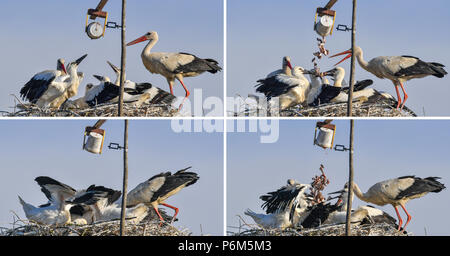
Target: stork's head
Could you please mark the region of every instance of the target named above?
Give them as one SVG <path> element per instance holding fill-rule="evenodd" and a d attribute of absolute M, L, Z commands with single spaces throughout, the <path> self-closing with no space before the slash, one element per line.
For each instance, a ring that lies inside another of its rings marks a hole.
<path fill-rule="evenodd" d="M 323 73 L 323 75 L 327 76 L 331 76 L 333 77 L 335 81 L 335 85 L 339 85 L 339 87 L 344 79 L 345 75 L 345 69 L 341 67 L 336 67 L 336 68 L 329 70 Z"/>
<path fill-rule="evenodd" d="M 150 31 L 144 35 L 128 43 L 127 46 L 129 46 L 142 42 L 149 40 L 158 40 L 158 35 L 156 31 Z"/>
<path fill-rule="evenodd" d="M 76 71 L 79 64 L 86 58 L 87 54 L 84 55 L 76 60 L 72 62 L 68 65 L 68 69 L 70 73 L 70 70 L 74 70 Z"/>
<path fill-rule="evenodd" d="M 344 187 L 344 189 L 337 191 L 329 193 L 328 194 L 328 195 L 337 194 L 339 195 L 333 197 L 329 197 L 328 200 L 335 199 L 337 198 L 338 200 L 335 205 L 337 206 L 341 206 L 347 202 L 348 196 L 348 188 L 347 183 Z"/>
<path fill-rule="evenodd" d="M 298 77 L 304 77 L 303 74 L 311 74 L 311 71 L 307 70 L 306 71 L 303 67 L 297 66 L 296 65 L 293 69 L 293 73 L 292 71 L 293 76 Z"/>
<path fill-rule="evenodd" d="M 94 85 L 92 83 L 88 83 L 86 86 L 85 91 L 87 92 L 92 89 Z"/>
<path fill-rule="evenodd" d="M 110 78 L 106 76 L 94 75 L 92 76 L 101 82 L 110 82 Z"/>
<path fill-rule="evenodd" d="M 120 74 L 120 72 L 121 70 L 116 66 L 111 63 L 112 62 L 107 61 L 107 62 L 109 65 L 113 70 L 116 74 Z"/>
<path fill-rule="evenodd" d="M 289 56 L 285 56 L 284 58 L 283 56 L 282 66 L 283 68 L 288 67 L 292 70 L 293 68 L 291 64 L 291 60 Z"/>
<path fill-rule="evenodd" d="M 352 56 L 352 49 L 351 49 L 344 51 L 334 55 L 330 56 L 330 58 L 331 58 L 342 55 L 347 54 L 343 59 L 334 65 L 335 66 L 341 63 Z M 362 54 L 362 50 L 359 46 L 355 46 L 354 48 L 354 52 L 355 56 L 361 55 Z"/>
<path fill-rule="evenodd" d="M 65 68 L 65 60 L 63 58 L 59 58 L 57 61 L 57 70 L 63 71 L 66 75 L 67 73 L 67 72 Z"/>

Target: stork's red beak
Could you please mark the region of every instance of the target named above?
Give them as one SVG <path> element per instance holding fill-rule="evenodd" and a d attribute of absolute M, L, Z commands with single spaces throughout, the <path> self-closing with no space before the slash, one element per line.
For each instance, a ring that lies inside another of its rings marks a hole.
<path fill-rule="evenodd" d="M 292 70 L 293 70 L 292 66 L 290 62 L 291 61 L 287 61 L 287 66 Z"/>
<path fill-rule="evenodd" d="M 128 43 L 126 46 L 130 46 L 136 44 L 147 40 L 146 36 L 141 36 L 143 37 L 140 37 Z"/>
<path fill-rule="evenodd" d="M 64 64 L 62 63 L 61 62 L 61 67 L 65 73 L 66 75 L 67 73 L 67 72 Z"/>
<path fill-rule="evenodd" d="M 331 58 L 342 55 L 347 54 L 348 54 L 347 56 L 340 61 L 333 66 L 335 66 L 341 63 L 352 56 L 352 53 L 351 49 L 331 56 L 328 58 Z"/>

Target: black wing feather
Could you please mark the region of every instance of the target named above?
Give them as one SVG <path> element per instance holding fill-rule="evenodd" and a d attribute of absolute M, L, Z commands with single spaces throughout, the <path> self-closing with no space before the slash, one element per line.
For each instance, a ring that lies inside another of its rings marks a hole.
<path fill-rule="evenodd" d="M 359 91 L 364 89 L 373 84 L 373 80 L 369 79 L 364 80 L 360 81 L 359 81 L 355 83 L 354 87 L 354 91 Z M 350 87 L 346 87 L 342 88 L 342 91 L 348 94 L 350 89 Z"/>
<path fill-rule="evenodd" d="M 182 54 L 189 55 L 194 57 L 194 60 L 184 65 L 181 65 L 174 70 L 174 73 L 182 73 L 197 72 L 201 73 L 206 71 L 211 73 L 215 73 L 222 70 L 223 69 L 219 66 L 217 61 L 213 59 L 202 59 L 192 54 L 188 53 L 180 52 L 180 54 Z"/>
<path fill-rule="evenodd" d="M 399 193 L 395 199 L 399 200 L 406 197 L 410 197 L 415 195 L 420 194 L 427 192 L 432 192 L 436 193 L 441 191 L 445 189 L 445 185 L 436 180 L 440 179 L 440 177 L 428 177 L 423 179 L 418 177 L 412 176 L 403 176 L 405 177 L 401 177 L 398 179 L 407 178 L 414 178 L 414 182 L 411 186 L 404 190 Z"/>
<path fill-rule="evenodd" d="M 254 87 L 256 87 L 256 92 L 262 93 L 266 96 L 267 100 L 269 100 L 273 97 L 277 97 L 286 93 L 292 88 L 296 87 L 296 85 L 291 85 L 282 82 L 277 79 L 277 76 L 273 76 L 268 78 L 257 80 L 258 84 Z"/>
<path fill-rule="evenodd" d="M 54 75 L 48 80 L 35 79 L 34 77 L 23 86 L 20 91 L 20 95 L 22 99 L 26 99 L 30 102 L 34 104 L 35 104 L 48 88 L 49 86 L 53 81 L 56 77 L 56 75 Z"/>
<path fill-rule="evenodd" d="M 40 177 L 36 177 L 35 180 L 41 188 L 41 190 L 45 195 L 48 199 L 48 200 L 52 201 L 52 199 L 51 192 L 44 186 L 47 185 L 56 185 L 72 191 L 73 191 L 75 194 L 76 190 L 68 185 L 67 185 L 56 180 L 47 176 L 38 176 Z"/>
<path fill-rule="evenodd" d="M 338 209 L 338 206 L 329 204 L 319 203 L 321 204 L 318 204 L 314 205 L 310 211 L 310 213 L 301 224 L 304 228 L 312 228 L 320 226 L 327 219 L 330 214 Z"/>
<path fill-rule="evenodd" d="M 177 188 L 183 185 L 187 186 L 186 187 L 196 183 L 199 178 L 198 174 L 193 172 L 186 172 L 187 169 L 192 168 L 190 167 L 178 171 L 173 175 L 172 176 L 170 172 L 168 172 L 169 175 L 166 173 L 163 174 L 166 178 L 163 185 L 154 193 L 151 199 L 152 202 L 157 200 L 160 197 L 162 197 Z"/>
<path fill-rule="evenodd" d="M 86 102 L 92 107 L 96 105 L 106 103 L 114 98 L 119 96 L 120 88 L 120 87 L 110 82 L 104 82 L 103 89 L 102 91 L 91 100 Z"/>
<path fill-rule="evenodd" d="M 285 211 L 292 201 L 295 200 L 299 193 L 305 186 L 283 186 L 283 187 L 273 192 L 269 192 L 265 195 L 260 196 L 261 200 L 265 201 L 261 207 L 266 210 L 267 214 L 275 213 Z"/>
<path fill-rule="evenodd" d="M 329 85 L 324 84 L 323 83 L 322 88 L 320 93 L 310 105 L 313 106 L 318 106 L 321 104 L 329 103 L 332 99 L 339 95 L 339 94 L 341 91 L 341 87 L 337 87 Z"/>

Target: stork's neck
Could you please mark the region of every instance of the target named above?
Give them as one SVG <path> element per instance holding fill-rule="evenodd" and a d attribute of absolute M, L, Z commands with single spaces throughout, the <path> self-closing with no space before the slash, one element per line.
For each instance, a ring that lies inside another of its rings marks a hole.
<path fill-rule="evenodd" d="M 360 66 L 364 69 L 369 72 L 372 72 L 368 70 L 368 64 L 369 66 L 368 62 L 363 59 L 363 52 L 361 51 L 357 51 L 355 54 L 355 56 Z"/>
<path fill-rule="evenodd" d="M 283 73 L 289 76 L 292 76 L 292 70 L 288 67 L 290 66 L 284 65 L 282 71 Z"/>
<path fill-rule="evenodd" d="M 151 50 L 156 43 L 157 43 L 158 39 L 150 39 L 149 42 L 144 49 L 142 53 L 144 55 L 149 55 L 151 51 Z"/>
<path fill-rule="evenodd" d="M 371 202 L 365 194 L 364 192 L 363 194 L 359 187 L 356 183 L 353 183 L 353 191 L 356 196 L 361 200 L 367 202 Z"/>
<path fill-rule="evenodd" d="M 339 211 L 345 212 L 346 211 L 347 211 L 348 195 L 349 195 L 348 192 L 347 193 L 343 193 L 341 197 L 342 203 L 342 204 L 339 209 Z M 353 194 L 351 200 L 353 201 Z"/>
<path fill-rule="evenodd" d="M 335 80 L 334 86 L 337 87 L 342 87 L 342 85 L 343 77 L 336 77 Z"/>

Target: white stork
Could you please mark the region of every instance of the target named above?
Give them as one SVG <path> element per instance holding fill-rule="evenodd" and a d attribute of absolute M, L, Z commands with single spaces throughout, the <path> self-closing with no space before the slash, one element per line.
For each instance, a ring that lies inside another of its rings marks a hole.
<path fill-rule="evenodd" d="M 359 100 L 368 104 L 380 103 L 384 103 L 389 106 L 394 108 L 398 105 L 398 101 L 391 95 L 385 92 L 379 91 L 372 88 L 366 88 L 373 84 L 373 80 L 368 79 L 360 81 L 357 81 L 354 86 L 353 97 L 354 100 Z M 348 102 L 349 87 L 342 87 L 345 74 L 345 70 L 341 67 L 337 67 L 323 73 L 324 76 L 332 76 L 334 80 L 334 84 L 333 87 L 325 87 L 328 89 L 322 91 L 318 98 L 323 103 L 329 102 L 336 103 Z M 411 114 L 411 115 L 416 116 L 414 112 L 407 107 L 403 107 L 403 109 Z"/>
<path fill-rule="evenodd" d="M 25 202 L 19 195 L 19 200 L 23 207 L 23 209 L 27 218 L 38 223 L 48 225 L 79 224 L 87 224 L 86 219 L 80 218 L 72 219 L 71 212 L 71 208 L 77 205 L 81 205 L 88 208 L 102 200 L 107 195 L 101 190 L 93 190 L 95 189 L 77 191 L 69 186 L 46 176 L 41 176 L 34 179 L 41 187 L 41 191 L 45 194 L 49 201 L 47 204 L 37 207 Z"/>
<path fill-rule="evenodd" d="M 185 98 L 187 98 L 190 94 L 183 81 L 183 77 L 193 77 L 201 74 L 206 71 L 214 74 L 215 73 L 221 70 L 221 68 L 216 60 L 212 59 L 202 59 L 192 54 L 184 53 L 151 52 L 151 50 L 158 40 L 158 35 L 156 31 L 151 31 L 126 45 L 129 46 L 145 41 L 149 40 L 149 42 L 142 52 L 141 56 L 144 65 L 149 72 L 159 74 L 165 77 L 169 84 L 171 94 L 173 95 L 173 85 L 176 79 L 181 83 L 186 93 Z"/>
<path fill-rule="evenodd" d="M 65 66 L 65 60 L 61 58 L 57 60 L 57 66 L 56 70 L 49 70 L 43 71 L 34 75 L 20 90 L 20 94 L 22 98 L 27 100 L 32 103 L 35 104 L 42 95 L 47 89 L 49 84 L 58 77 L 68 75 Z"/>
<path fill-rule="evenodd" d="M 76 94 L 79 84 L 83 77 L 83 74 L 77 72 L 77 67 L 87 55 L 85 55 L 71 63 L 67 67 L 67 71 L 50 71 L 52 72 L 45 71 L 36 75 L 28 82 L 25 85 L 20 91 L 22 98 L 25 98 L 32 103 L 36 104 L 41 108 L 49 108 L 47 107 L 59 108 L 64 101 Z"/>
<path fill-rule="evenodd" d="M 172 218 L 172 222 L 174 221 L 179 211 L 177 207 L 164 203 L 169 197 L 179 192 L 180 190 L 197 182 L 199 178 L 198 174 L 194 172 L 186 172 L 192 167 L 187 167 L 187 168 L 180 170 L 173 174 L 170 172 L 160 173 L 141 183 L 128 193 L 127 198 L 127 207 L 132 207 L 142 203 L 153 208 L 159 217 L 162 223 L 164 220 L 158 210 L 158 205 L 162 205 L 172 209 L 176 212 Z"/>
<path fill-rule="evenodd" d="M 379 182 L 370 187 L 366 193 L 362 193 L 360 189 L 356 183 L 353 183 L 353 189 L 356 196 L 361 200 L 381 206 L 388 204 L 391 204 L 395 210 L 399 221 L 398 230 L 400 230 L 403 222 L 397 208 L 400 205 L 407 215 L 407 220 L 403 229 L 405 229 L 411 219 L 411 217 L 404 206 L 409 200 L 419 198 L 430 192 L 437 193 L 446 188 L 443 184 L 436 180 L 441 178 L 435 177 L 421 178 L 413 176 L 404 176 L 402 177 L 396 178 Z"/>
<path fill-rule="evenodd" d="M 381 56 L 374 58 L 368 62 L 363 59 L 363 52 L 361 48 L 355 45 L 354 50 L 355 56 L 360 66 L 367 71 L 382 79 L 386 78 L 392 81 L 396 90 L 398 103 L 397 110 L 401 104 L 402 109 L 408 97 L 403 84 L 410 79 L 421 78 L 431 75 L 440 78 L 444 77 L 447 73 L 444 69 L 445 66 L 439 63 L 431 62 L 425 62 L 416 57 L 410 56 Z M 340 61 L 336 65 L 353 55 L 351 49 L 329 57 L 329 58 L 345 54 L 349 54 L 345 58 Z M 404 95 L 403 100 L 401 99 L 398 87 L 400 85 Z"/>
<path fill-rule="evenodd" d="M 258 214 L 249 209 L 247 209 L 244 213 L 252 218 L 256 223 L 264 228 L 269 228 L 271 229 L 276 228 L 283 229 L 291 227 L 294 227 L 306 217 L 308 213 L 306 210 L 310 203 L 310 199 L 305 192 L 310 186 L 306 184 L 301 184 L 292 179 L 289 179 L 286 185 L 276 191 L 267 193 L 267 195 L 259 196 L 264 202 L 261 208 L 266 209 L 266 214 Z"/>
<path fill-rule="evenodd" d="M 293 68 L 291 64 L 291 58 L 288 56 L 284 56 L 282 60 L 282 68 L 274 71 L 268 74 L 266 77 L 267 78 L 278 75 L 279 74 L 284 74 L 290 76 L 292 76 L 292 70 Z"/>
<path fill-rule="evenodd" d="M 292 76 L 281 73 L 277 74 L 277 75 L 258 80 L 256 91 L 264 94 L 269 102 L 273 97 L 278 97 L 281 110 L 300 104 L 306 103 L 307 97 L 309 93 L 310 87 L 310 81 L 302 74 L 308 74 L 311 72 L 301 68 L 303 67 L 295 66 L 292 72 Z"/>
<path fill-rule="evenodd" d="M 368 223 L 386 223 L 393 226 L 396 226 L 396 220 L 388 214 L 382 211 L 371 206 L 367 205 L 368 206 L 360 206 L 355 210 L 351 210 L 351 217 L 350 222 L 362 225 Z M 345 186 L 343 190 L 337 191 L 328 194 L 339 194 L 338 196 L 330 199 L 338 198 L 336 205 L 339 206 L 338 209 L 330 214 L 324 223 L 325 224 L 341 224 L 346 222 L 347 209 L 348 195 L 348 186 Z M 351 199 L 353 202 L 353 193 Z"/>

